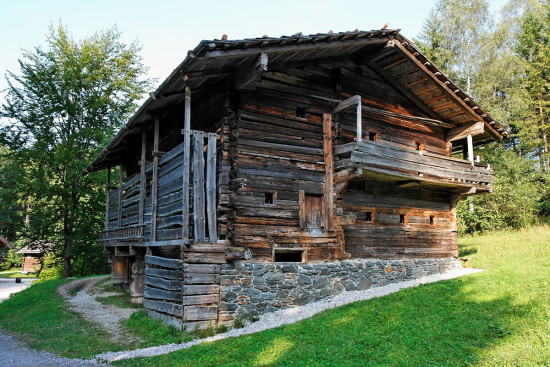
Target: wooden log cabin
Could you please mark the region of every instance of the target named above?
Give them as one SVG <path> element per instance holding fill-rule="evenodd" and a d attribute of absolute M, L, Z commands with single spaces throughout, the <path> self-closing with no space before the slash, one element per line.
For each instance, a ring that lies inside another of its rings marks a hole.
<path fill-rule="evenodd" d="M 362 289 L 449 269 L 458 264 L 455 205 L 464 196 L 491 192 L 492 170 L 474 155 L 474 145 L 504 138 L 507 131 L 395 29 L 231 40 L 202 41 L 147 100 L 86 171 L 109 170 L 103 240 L 112 262 L 112 281 L 129 285 L 135 302 L 143 302 L 148 314 L 184 328 L 229 321 L 238 314 L 257 314 L 307 302 L 346 290 Z M 111 178 L 111 170 L 118 167 L 118 179 Z"/>

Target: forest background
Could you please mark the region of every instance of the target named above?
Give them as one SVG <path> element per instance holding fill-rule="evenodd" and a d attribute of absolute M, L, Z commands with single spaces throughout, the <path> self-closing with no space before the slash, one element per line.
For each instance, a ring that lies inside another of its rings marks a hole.
<path fill-rule="evenodd" d="M 100 273 L 108 272 L 107 255 L 98 239 L 103 223 L 106 174 L 101 172 L 84 176 L 83 172 L 136 109 L 137 103 L 152 86 L 137 43 L 125 44 L 120 39 L 121 33 L 115 28 L 99 32 L 81 41 L 75 42 L 62 25 L 50 29 L 45 45 L 24 53 L 19 61 L 20 69 L 6 74 L 8 85 L 6 101 L 0 106 L 0 116 L 5 122 L 0 129 L 0 234 L 18 246 L 48 243 L 41 278 Z M 492 12 L 486 0 L 439 0 L 424 20 L 422 32 L 414 42 L 432 61 L 509 131 L 509 139 L 476 147 L 476 153 L 495 168 L 495 181 L 492 194 L 472 197 L 457 204 L 457 217 L 459 236 L 507 228 L 520 228 L 547 221 L 550 216 L 550 155 L 548 136 L 550 129 L 550 7 L 546 1 L 512 0 L 497 12 Z M 3 267 L 8 267 L 19 261 L 12 251 Z"/>

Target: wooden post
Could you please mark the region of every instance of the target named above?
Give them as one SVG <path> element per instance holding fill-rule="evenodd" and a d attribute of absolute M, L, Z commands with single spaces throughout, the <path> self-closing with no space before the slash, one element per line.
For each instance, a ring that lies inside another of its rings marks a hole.
<path fill-rule="evenodd" d="M 183 178 L 182 195 L 183 199 L 182 206 L 182 239 L 185 244 L 189 243 L 189 200 L 190 192 L 189 188 L 190 174 L 190 159 L 191 149 L 190 151 L 191 143 L 190 129 L 191 109 L 191 90 L 187 87 L 185 91 L 184 132 L 183 130 L 184 138 L 183 163 L 183 172 L 182 176 Z"/>
<path fill-rule="evenodd" d="M 109 219 L 110 206 L 110 202 L 111 184 L 110 186 L 111 180 L 111 167 L 108 167 L 107 174 L 107 184 L 106 189 L 107 193 L 106 202 L 105 225 L 105 230 L 109 230 L 109 223 L 110 217 Z"/>
<path fill-rule="evenodd" d="M 204 160 L 203 156 L 204 146 L 204 132 L 200 131 L 195 131 L 193 135 L 194 139 L 193 166 L 193 189 L 194 193 L 193 197 L 194 221 L 194 231 L 195 243 L 200 243 L 205 241 L 205 207 L 204 172 Z"/>
<path fill-rule="evenodd" d="M 144 130 L 142 133 L 141 155 L 140 164 L 140 185 L 139 212 L 139 216 L 138 221 L 139 225 L 144 225 L 144 211 L 146 191 L 146 133 Z"/>
<path fill-rule="evenodd" d="M 207 207 L 208 229 L 210 242 L 212 243 L 217 241 L 217 234 L 216 203 L 216 148 L 217 134 L 213 133 L 208 133 L 207 158 L 206 192 L 207 194 Z"/>
<path fill-rule="evenodd" d="M 303 230 L 306 228 L 306 215 L 307 217 L 305 198 L 305 191 L 303 190 L 299 190 L 299 219 L 300 229 Z"/>
<path fill-rule="evenodd" d="M 158 178 L 159 154 L 160 156 L 159 147 L 159 125 L 160 123 L 158 118 L 155 119 L 154 135 L 153 158 L 152 188 L 151 194 L 152 200 L 151 227 L 151 241 L 156 241 L 156 234 L 158 203 Z"/>
<path fill-rule="evenodd" d="M 359 143 L 362 139 L 362 105 L 360 96 L 357 96 L 357 105 L 356 109 L 357 121 L 356 120 L 357 128 L 357 140 Z"/>
<path fill-rule="evenodd" d="M 472 135 L 468 133 L 467 138 L 468 160 L 470 161 L 472 165 L 474 165 L 474 161 L 473 146 L 473 142 Z"/>
<path fill-rule="evenodd" d="M 120 165 L 119 170 L 119 177 L 118 200 L 118 218 L 117 227 L 121 228 L 122 224 L 122 212 L 123 206 L 122 208 L 123 196 L 123 188 L 124 184 L 123 179 L 123 169 L 122 165 Z"/>
<path fill-rule="evenodd" d="M 324 197 L 326 221 L 326 227 L 327 231 L 334 231 L 334 220 L 333 216 L 334 208 L 334 196 L 333 173 L 333 162 L 332 141 L 333 137 L 332 126 L 332 114 L 323 114 L 323 132 L 324 154 L 325 171 L 324 186 Z"/>

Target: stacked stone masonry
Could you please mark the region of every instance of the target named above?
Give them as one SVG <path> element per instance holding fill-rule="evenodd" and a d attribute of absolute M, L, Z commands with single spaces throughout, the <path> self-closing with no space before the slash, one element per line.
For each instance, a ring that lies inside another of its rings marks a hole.
<path fill-rule="evenodd" d="M 271 264 L 242 262 L 222 265 L 220 282 L 221 298 L 219 305 L 219 322 L 231 321 L 236 315 L 254 316 L 284 308 L 302 305 L 347 291 L 358 291 L 419 278 L 425 276 L 448 272 L 462 267 L 458 259 L 414 259 L 412 260 L 352 260 L 330 263 L 305 264 L 299 263 L 283 263 Z"/>

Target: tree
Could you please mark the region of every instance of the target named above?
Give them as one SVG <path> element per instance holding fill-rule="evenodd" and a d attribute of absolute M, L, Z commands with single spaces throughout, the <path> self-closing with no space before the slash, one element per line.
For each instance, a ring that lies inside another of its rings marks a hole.
<path fill-rule="evenodd" d="M 54 243 L 54 252 L 63 259 L 63 276 L 71 275 L 71 265 L 79 263 L 77 259 L 90 253 L 98 253 L 99 245 L 96 236 L 101 229 L 104 192 L 100 187 L 105 181 L 104 174 L 82 175 L 85 169 L 136 108 L 135 104 L 152 82 L 143 78 L 147 70 L 142 63 L 138 45 L 134 43 L 127 45 L 120 41 L 121 33 L 115 28 L 98 33 L 79 42 L 74 41 L 63 26 L 59 25 L 56 29 L 52 26 L 46 39 L 46 50 L 38 47 L 31 51 L 23 53 L 23 59 L 19 60 L 20 74 L 9 72 L 6 77 L 8 84 L 6 99 L 0 109 L 0 116 L 8 120 L 0 130 L 0 142 L 7 146 L 26 171 L 22 194 L 30 200 L 27 234 L 36 239 L 46 239 Z"/>
<path fill-rule="evenodd" d="M 439 0 L 431 11 L 429 16 L 425 22 L 418 41 L 420 49 L 430 57 L 448 74 L 460 83 L 469 95 L 472 90 L 472 84 L 477 71 L 476 68 L 477 64 L 476 60 L 482 47 L 482 40 L 492 28 L 492 19 L 489 12 L 487 0 Z"/>

